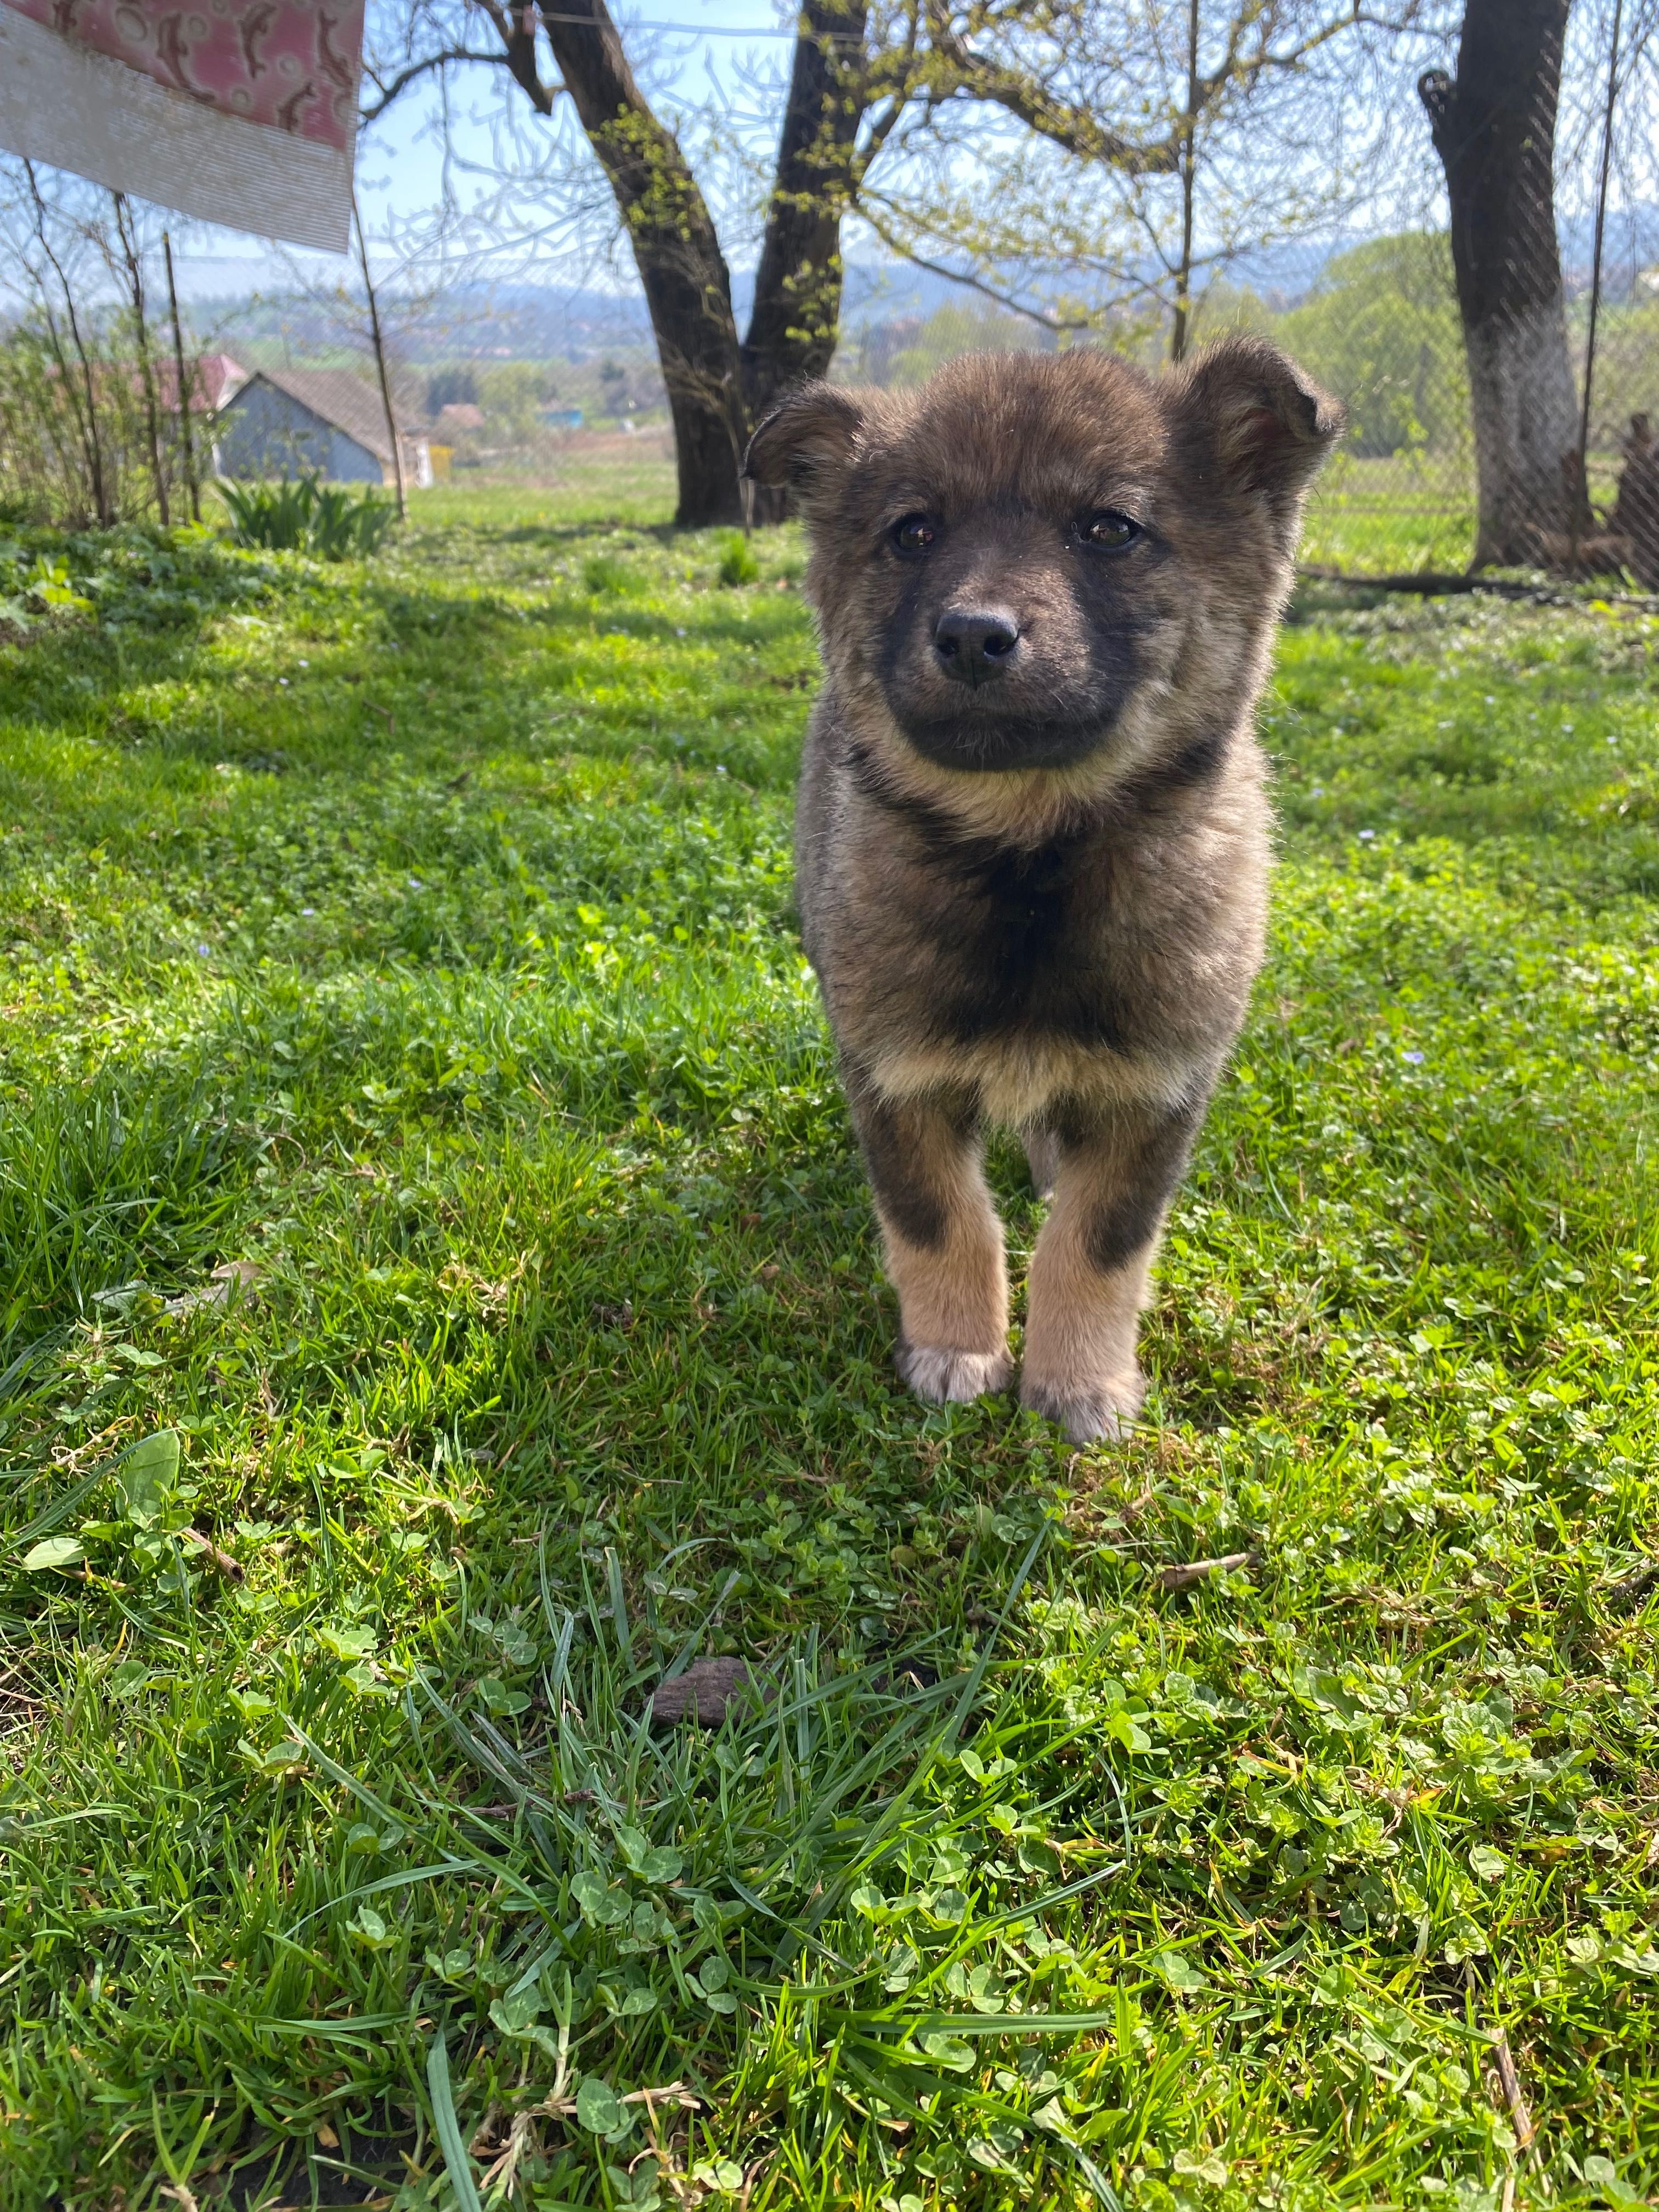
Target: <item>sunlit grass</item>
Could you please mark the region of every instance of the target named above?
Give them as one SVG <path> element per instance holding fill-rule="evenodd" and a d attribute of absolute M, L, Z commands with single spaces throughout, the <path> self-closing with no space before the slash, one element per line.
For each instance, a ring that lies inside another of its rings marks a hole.
<path fill-rule="evenodd" d="M 1131 1444 L 1079 1453 L 1006 1400 L 928 1413 L 891 1378 L 892 1313 L 789 896 L 789 786 L 816 671 L 793 532 L 757 534 L 757 580 L 722 585 L 723 539 L 574 525 L 538 494 L 424 496 L 410 536 L 367 568 L 85 539 L 63 550 L 96 616 L 51 617 L 0 651 L 0 1463 L 5 1482 L 0 1577 L 0 2204 L 134 2211 L 179 2203 L 565 2205 L 1312 2207 L 1638 2201 L 1659 2176 L 1654 2036 L 1656 1223 L 1650 1140 L 1659 1033 L 1659 762 L 1650 618 L 1603 611 L 1307 599 L 1285 640 L 1266 723 L 1285 828 L 1269 971 L 1176 1214 L 1147 1343 L 1155 1395 Z M 747 1658 L 763 1688 L 719 1730 L 650 1733 L 643 1699 L 671 1665 L 721 1652 Z M 1521 2155 L 1492 2064 L 1503 2029 L 1540 2134 L 1537 2165 Z M 1012 1148 L 992 1155 L 1018 1260 L 1038 1223 Z M 1242 1553 L 1249 1565 L 1169 1593 L 1161 1567 Z"/>

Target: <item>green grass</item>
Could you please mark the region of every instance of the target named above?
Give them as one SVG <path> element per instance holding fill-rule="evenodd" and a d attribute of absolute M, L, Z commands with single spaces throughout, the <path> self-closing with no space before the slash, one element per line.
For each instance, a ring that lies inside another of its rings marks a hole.
<path fill-rule="evenodd" d="M 1007 1401 L 927 1413 L 892 1381 L 893 1313 L 789 901 L 789 783 L 816 670 L 792 534 L 757 534 L 757 580 L 720 585 L 724 540 L 565 525 L 529 494 L 473 520 L 444 493 L 369 567 L 133 538 L 0 549 L 21 632 L 0 648 L 0 2206 L 134 2212 L 179 2204 L 849 2207 L 1444 2208 L 1641 2200 L 1659 2178 L 1656 1220 L 1650 1150 L 1659 1025 L 1659 764 L 1651 619 L 1624 610 L 1304 602 L 1285 638 L 1267 721 L 1285 820 L 1270 968 L 1176 1212 L 1149 1336 L 1150 1418 L 1127 1446 L 1079 1452 Z M 751 1659 L 770 1696 L 716 1731 L 646 1729 L 642 1698 L 677 1661 L 726 1651 Z M 1537 2163 L 1519 2158 L 1492 2067 L 1502 2028 L 1540 2132 Z M 993 1162 L 1020 1256 L 1038 1220 L 1007 1145 Z M 94 609 L 46 611 L 26 581 L 44 550 Z M 1237 1552 L 1253 1565 L 1168 1593 L 1159 1567 Z"/>
<path fill-rule="evenodd" d="M 1473 557 L 1475 532 L 1475 504 L 1472 461 L 1462 453 L 1407 454 L 1381 459 L 1363 459 L 1340 450 L 1316 484 L 1310 501 L 1302 557 L 1311 564 L 1355 574 L 1463 571 Z"/>
<path fill-rule="evenodd" d="M 412 514 L 423 520 L 437 515 L 465 522 L 514 513 L 569 525 L 577 522 L 651 525 L 669 520 L 675 511 L 677 487 L 672 449 L 659 432 L 641 434 L 636 453 L 619 437 L 597 447 L 580 443 L 532 455 L 516 455 L 474 470 L 457 470 L 448 481 L 410 495 Z M 534 480 L 527 488 L 523 480 L 527 472 Z"/>

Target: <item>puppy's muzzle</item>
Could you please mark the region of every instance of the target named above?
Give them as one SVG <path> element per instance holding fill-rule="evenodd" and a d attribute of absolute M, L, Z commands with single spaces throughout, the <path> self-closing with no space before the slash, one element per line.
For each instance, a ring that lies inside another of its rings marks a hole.
<path fill-rule="evenodd" d="M 933 649 L 944 672 L 954 680 L 975 687 L 1003 675 L 1016 657 L 1019 643 L 1019 629 L 1014 616 L 1001 609 L 952 609 L 940 616 L 933 636 Z"/>

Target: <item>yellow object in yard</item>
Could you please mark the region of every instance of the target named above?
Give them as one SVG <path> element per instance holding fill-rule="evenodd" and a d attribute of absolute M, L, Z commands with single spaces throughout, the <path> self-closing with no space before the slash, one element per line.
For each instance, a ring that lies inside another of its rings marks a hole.
<path fill-rule="evenodd" d="M 432 443 L 428 448 L 433 477 L 435 483 L 449 480 L 451 473 L 451 466 L 454 448 L 451 446 Z"/>

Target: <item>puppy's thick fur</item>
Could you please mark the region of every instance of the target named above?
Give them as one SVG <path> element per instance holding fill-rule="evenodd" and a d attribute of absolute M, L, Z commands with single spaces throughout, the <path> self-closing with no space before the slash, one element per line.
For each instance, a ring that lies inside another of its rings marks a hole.
<path fill-rule="evenodd" d="M 927 1400 L 967 1399 L 1011 1380 L 1004 1240 L 980 1162 L 987 1122 L 1017 1127 L 1051 1207 L 1030 1263 L 1021 1399 L 1082 1440 L 1118 1433 L 1142 1403 L 1135 1334 L 1166 1210 L 1240 1021 L 1262 952 L 1270 827 L 1253 716 L 1291 577 L 1304 492 L 1341 426 L 1340 409 L 1269 344 L 1235 338 L 1158 381 L 1104 352 L 968 357 L 908 396 L 807 386 L 759 426 L 746 465 L 758 483 L 791 488 L 805 519 L 826 679 L 808 734 L 797 813 L 798 893 L 806 949 L 820 979 L 901 1307 L 900 1374 Z"/>

